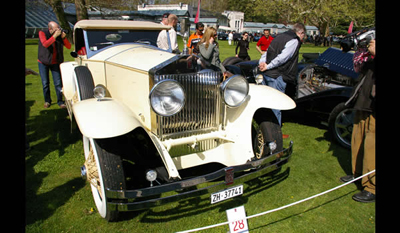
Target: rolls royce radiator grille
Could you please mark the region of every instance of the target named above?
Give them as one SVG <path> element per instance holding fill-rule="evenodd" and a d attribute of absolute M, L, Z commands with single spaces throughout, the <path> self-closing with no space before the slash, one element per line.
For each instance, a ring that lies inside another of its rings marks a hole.
<path fill-rule="evenodd" d="M 162 141 L 163 140 L 173 138 L 185 137 L 217 130 L 221 119 L 221 98 L 219 88 L 221 73 L 219 72 L 209 72 L 205 73 L 173 74 L 159 75 L 155 75 L 154 78 L 155 83 L 167 79 L 177 80 L 184 88 L 186 96 L 185 105 L 180 112 L 170 117 L 156 116 L 157 126 L 156 132 Z"/>

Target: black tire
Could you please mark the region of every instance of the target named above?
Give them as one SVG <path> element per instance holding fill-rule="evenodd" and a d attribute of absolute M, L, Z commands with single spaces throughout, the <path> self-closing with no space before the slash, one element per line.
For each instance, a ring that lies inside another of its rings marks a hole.
<path fill-rule="evenodd" d="M 78 92 L 80 100 L 84 100 L 86 99 L 93 98 L 94 94 L 93 92 L 94 86 L 95 88 L 94 83 L 92 75 L 89 69 L 85 66 L 78 66 L 74 69 L 76 76 L 77 80 Z"/>
<path fill-rule="evenodd" d="M 272 153 L 283 150 L 283 140 L 281 128 L 279 124 L 275 122 L 269 121 L 263 121 L 258 125 L 258 129 L 255 129 L 256 134 L 253 137 L 253 143 L 254 147 L 253 148 L 255 155 L 255 159 L 260 159 L 271 154 L 271 153 L 270 149 L 268 145 L 271 141 L 276 143 L 276 149 Z"/>
<path fill-rule="evenodd" d="M 119 214 L 118 210 L 111 210 L 107 205 L 107 199 L 105 195 L 107 189 L 116 190 L 122 190 L 126 189 L 126 185 L 123 165 L 121 157 L 113 152 L 113 148 L 118 147 L 112 139 L 92 139 L 92 142 L 88 141 L 95 152 L 94 155 L 95 164 L 97 168 L 98 177 L 99 177 L 97 190 L 92 188 L 92 193 L 95 200 L 96 206 L 100 215 L 108 221 L 113 221 L 117 220 Z"/>
<path fill-rule="evenodd" d="M 243 62 L 244 60 L 240 58 L 236 57 L 229 57 L 225 59 L 222 63 L 223 66 L 232 65 L 237 64 L 235 63 Z"/>
<path fill-rule="evenodd" d="M 354 114 L 353 110 L 346 106 L 345 107 L 345 103 L 340 103 L 335 106 L 330 114 L 328 121 L 329 131 L 334 139 L 342 146 L 348 149 L 352 148 L 351 147 L 351 141 L 353 126 L 354 118 Z"/>

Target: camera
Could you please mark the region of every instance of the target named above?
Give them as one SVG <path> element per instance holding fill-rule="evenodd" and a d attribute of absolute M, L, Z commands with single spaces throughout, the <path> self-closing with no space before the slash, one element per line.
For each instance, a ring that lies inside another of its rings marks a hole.
<path fill-rule="evenodd" d="M 348 35 L 343 39 L 340 41 L 340 45 L 342 49 L 343 52 L 347 52 L 351 50 L 352 49 L 356 50 L 359 48 L 366 48 L 371 40 L 373 40 L 376 38 L 375 31 L 375 27 L 371 28 L 366 28 L 355 32 Z"/>
<path fill-rule="evenodd" d="M 69 32 L 69 30 L 67 29 L 60 28 L 61 32 L 65 32 L 63 33 L 68 34 Z"/>

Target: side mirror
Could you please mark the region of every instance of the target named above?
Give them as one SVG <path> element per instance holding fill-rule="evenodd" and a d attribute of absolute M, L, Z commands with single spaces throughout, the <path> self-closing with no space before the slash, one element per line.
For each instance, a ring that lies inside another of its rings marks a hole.
<path fill-rule="evenodd" d="M 70 51 L 70 55 L 74 58 L 77 58 L 78 56 L 77 52 L 73 51 L 71 53 Z"/>

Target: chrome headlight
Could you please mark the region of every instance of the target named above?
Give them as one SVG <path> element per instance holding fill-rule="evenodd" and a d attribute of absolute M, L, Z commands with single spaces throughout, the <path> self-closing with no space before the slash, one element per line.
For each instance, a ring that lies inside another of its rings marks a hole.
<path fill-rule="evenodd" d="M 152 89 L 150 93 L 149 100 L 150 98 L 150 104 L 154 112 L 162 116 L 171 116 L 177 113 L 181 110 L 184 105 L 185 101 L 185 94 L 181 84 L 174 80 L 162 80 L 155 85 Z"/>
<path fill-rule="evenodd" d="M 151 182 L 155 180 L 156 180 L 157 176 L 157 172 L 154 170 L 148 170 L 146 173 L 146 179 Z"/>
<path fill-rule="evenodd" d="M 106 90 L 105 86 L 104 86 L 100 84 L 99 85 L 95 85 L 97 86 L 93 89 L 94 97 L 99 101 L 105 98 L 106 94 Z"/>
<path fill-rule="evenodd" d="M 255 80 L 257 84 L 258 85 L 262 84 L 263 80 L 263 75 L 261 74 L 259 74 L 255 76 Z"/>
<path fill-rule="evenodd" d="M 245 100 L 248 94 L 249 90 L 249 85 L 247 81 L 243 76 L 239 75 L 234 75 L 229 78 L 222 83 L 221 88 L 222 93 L 225 104 L 226 104 L 230 107 L 237 107 L 241 105 Z"/>

